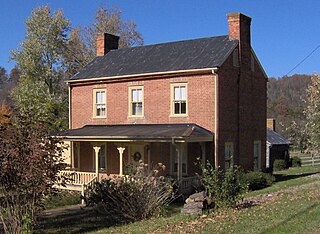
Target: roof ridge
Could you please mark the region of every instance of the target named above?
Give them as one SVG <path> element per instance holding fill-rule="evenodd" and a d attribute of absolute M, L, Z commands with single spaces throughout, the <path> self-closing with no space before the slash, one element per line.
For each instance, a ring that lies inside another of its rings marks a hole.
<path fill-rule="evenodd" d="M 103 56 L 109 55 L 108 54 L 111 52 L 121 51 L 126 50 L 138 48 L 144 47 L 148 47 L 161 45 L 174 44 L 179 43 L 183 43 L 189 41 L 193 41 L 207 39 L 217 38 L 230 37 L 227 35 L 219 35 L 221 36 L 216 36 L 204 37 L 188 39 L 184 39 L 176 41 L 172 41 L 156 43 L 154 44 L 140 45 L 131 47 L 115 49 L 110 51 L 110 52 Z"/>

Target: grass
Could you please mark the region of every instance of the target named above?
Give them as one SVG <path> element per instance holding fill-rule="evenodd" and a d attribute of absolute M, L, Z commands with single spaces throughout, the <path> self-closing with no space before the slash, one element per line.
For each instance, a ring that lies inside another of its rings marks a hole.
<path fill-rule="evenodd" d="M 179 212 L 181 207 L 177 206 L 173 207 L 167 216 L 155 218 L 125 225 L 113 223 L 110 218 L 98 214 L 91 210 L 86 209 L 82 210 L 78 210 L 73 213 L 64 214 L 48 217 L 41 217 L 38 233 L 79 233 L 83 232 L 90 233 L 308 233 L 317 233 L 320 228 L 320 173 L 320 167 L 301 167 L 275 173 L 276 181 L 272 186 L 258 191 L 251 192 L 246 195 L 246 202 L 236 209 L 226 209 L 198 217 L 182 216 Z"/>

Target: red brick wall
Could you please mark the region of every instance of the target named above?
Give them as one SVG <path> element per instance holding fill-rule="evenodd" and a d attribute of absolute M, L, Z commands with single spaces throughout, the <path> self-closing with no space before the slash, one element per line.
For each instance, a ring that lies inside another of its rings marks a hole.
<path fill-rule="evenodd" d="M 92 144 L 89 142 L 81 142 L 80 145 L 80 171 L 94 172 L 93 171 L 94 166 L 93 165 L 94 161 L 93 148 Z"/>
<path fill-rule="evenodd" d="M 234 163 L 239 165 L 248 170 L 253 170 L 253 142 L 256 140 L 261 140 L 261 168 L 265 169 L 266 120 L 266 79 L 257 62 L 255 62 L 255 70 L 251 72 L 251 59 L 251 53 L 245 55 L 245 59 L 242 60 L 241 69 L 233 66 L 232 54 L 220 69 L 218 73 L 219 91 L 219 106 L 218 129 L 217 133 L 218 137 L 219 164 L 224 166 L 224 148 L 225 142 L 234 142 Z"/>
<path fill-rule="evenodd" d="M 120 82 L 112 82 L 108 83 L 107 81 L 99 82 L 100 84 L 75 86 L 71 87 L 71 112 L 72 124 L 71 128 L 79 128 L 85 125 L 92 124 L 129 124 L 133 123 L 142 124 L 152 124 L 185 123 L 195 123 L 211 131 L 214 131 L 214 82 L 213 75 L 196 75 L 192 76 L 187 76 L 176 78 L 169 78 L 149 79 L 142 81 Z M 187 82 L 188 86 L 188 117 L 170 117 L 170 84 L 174 82 Z M 128 87 L 131 85 L 144 85 L 144 118 L 128 118 Z M 93 88 L 106 88 L 107 106 L 107 117 L 102 119 L 93 118 Z"/>

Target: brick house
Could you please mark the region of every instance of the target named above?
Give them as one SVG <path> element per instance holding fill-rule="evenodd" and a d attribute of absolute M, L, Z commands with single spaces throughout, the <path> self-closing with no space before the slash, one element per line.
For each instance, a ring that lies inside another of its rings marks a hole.
<path fill-rule="evenodd" d="M 87 183 L 92 179 L 111 174 L 124 174 L 141 159 L 151 167 L 159 162 L 166 164 L 165 175 L 177 177 L 185 188 L 189 186 L 199 168 L 193 164 L 199 158 L 203 161 L 209 160 L 212 164 L 226 169 L 235 163 L 247 170 L 264 170 L 266 159 L 266 91 L 267 77 L 251 46 L 250 32 L 251 18 L 240 13 L 228 14 L 229 35 L 118 49 L 119 37 L 108 34 L 97 35 L 97 57 L 79 72 L 68 80 L 69 89 L 70 129 L 60 133 L 71 146 L 66 155 L 66 160 L 76 172 L 79 183 Z"/>

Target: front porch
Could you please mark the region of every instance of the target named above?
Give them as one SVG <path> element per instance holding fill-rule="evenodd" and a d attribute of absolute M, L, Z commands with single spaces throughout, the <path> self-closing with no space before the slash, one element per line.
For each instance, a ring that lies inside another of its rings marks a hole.
<path fill-rule="evenodd" d="M 133 173 L 140 161 L 148 165 L 148 171 L 151 172 L 154 166 L 160 163 L 164 164 L 167 168 L 160 175 L 176 179 L 179 183 L 179 188 L 181 193 L 187 193 L 199 184 L 196 174 L 200 173 L 200 167 L 194 164 L 200 160 L 202 163 L 213 158 L 213 134 L 202 128 L 196 125 L 166 125 L 159 129 L 159 125 L 132 125 L 128 126 L 124 125 L 119 125 L 115 129 L 113 124 L 111 133 L 110 128 L 106 133 L 101 132 L 107 126 L 90 126 L 90 129 L 95 128 L 90 137 L 84 135 L 88 130 L 88 126 L 78 130 L 70 130 L 64 133 L 64 140 L 70 147 L 65 153 L 65 160 L 70 166 L 69 170 L 61 172 L 63 176 L 70 178 L 71 183 L 68 183 L 66 189 L 84 191 L 85 187 L 92 182 L 113 176 L 121 176 Z M 138 126 L 140 131 L 140 135 L 134 133 Z M 92 136 L 94 132 L 99 132 L 100 136 Z M 114 134 L 118 131 L 123 133 L 111 136 L 110 133 Z M 151 129 L 150 126 L 156 126 L 158 129 Z"/>

